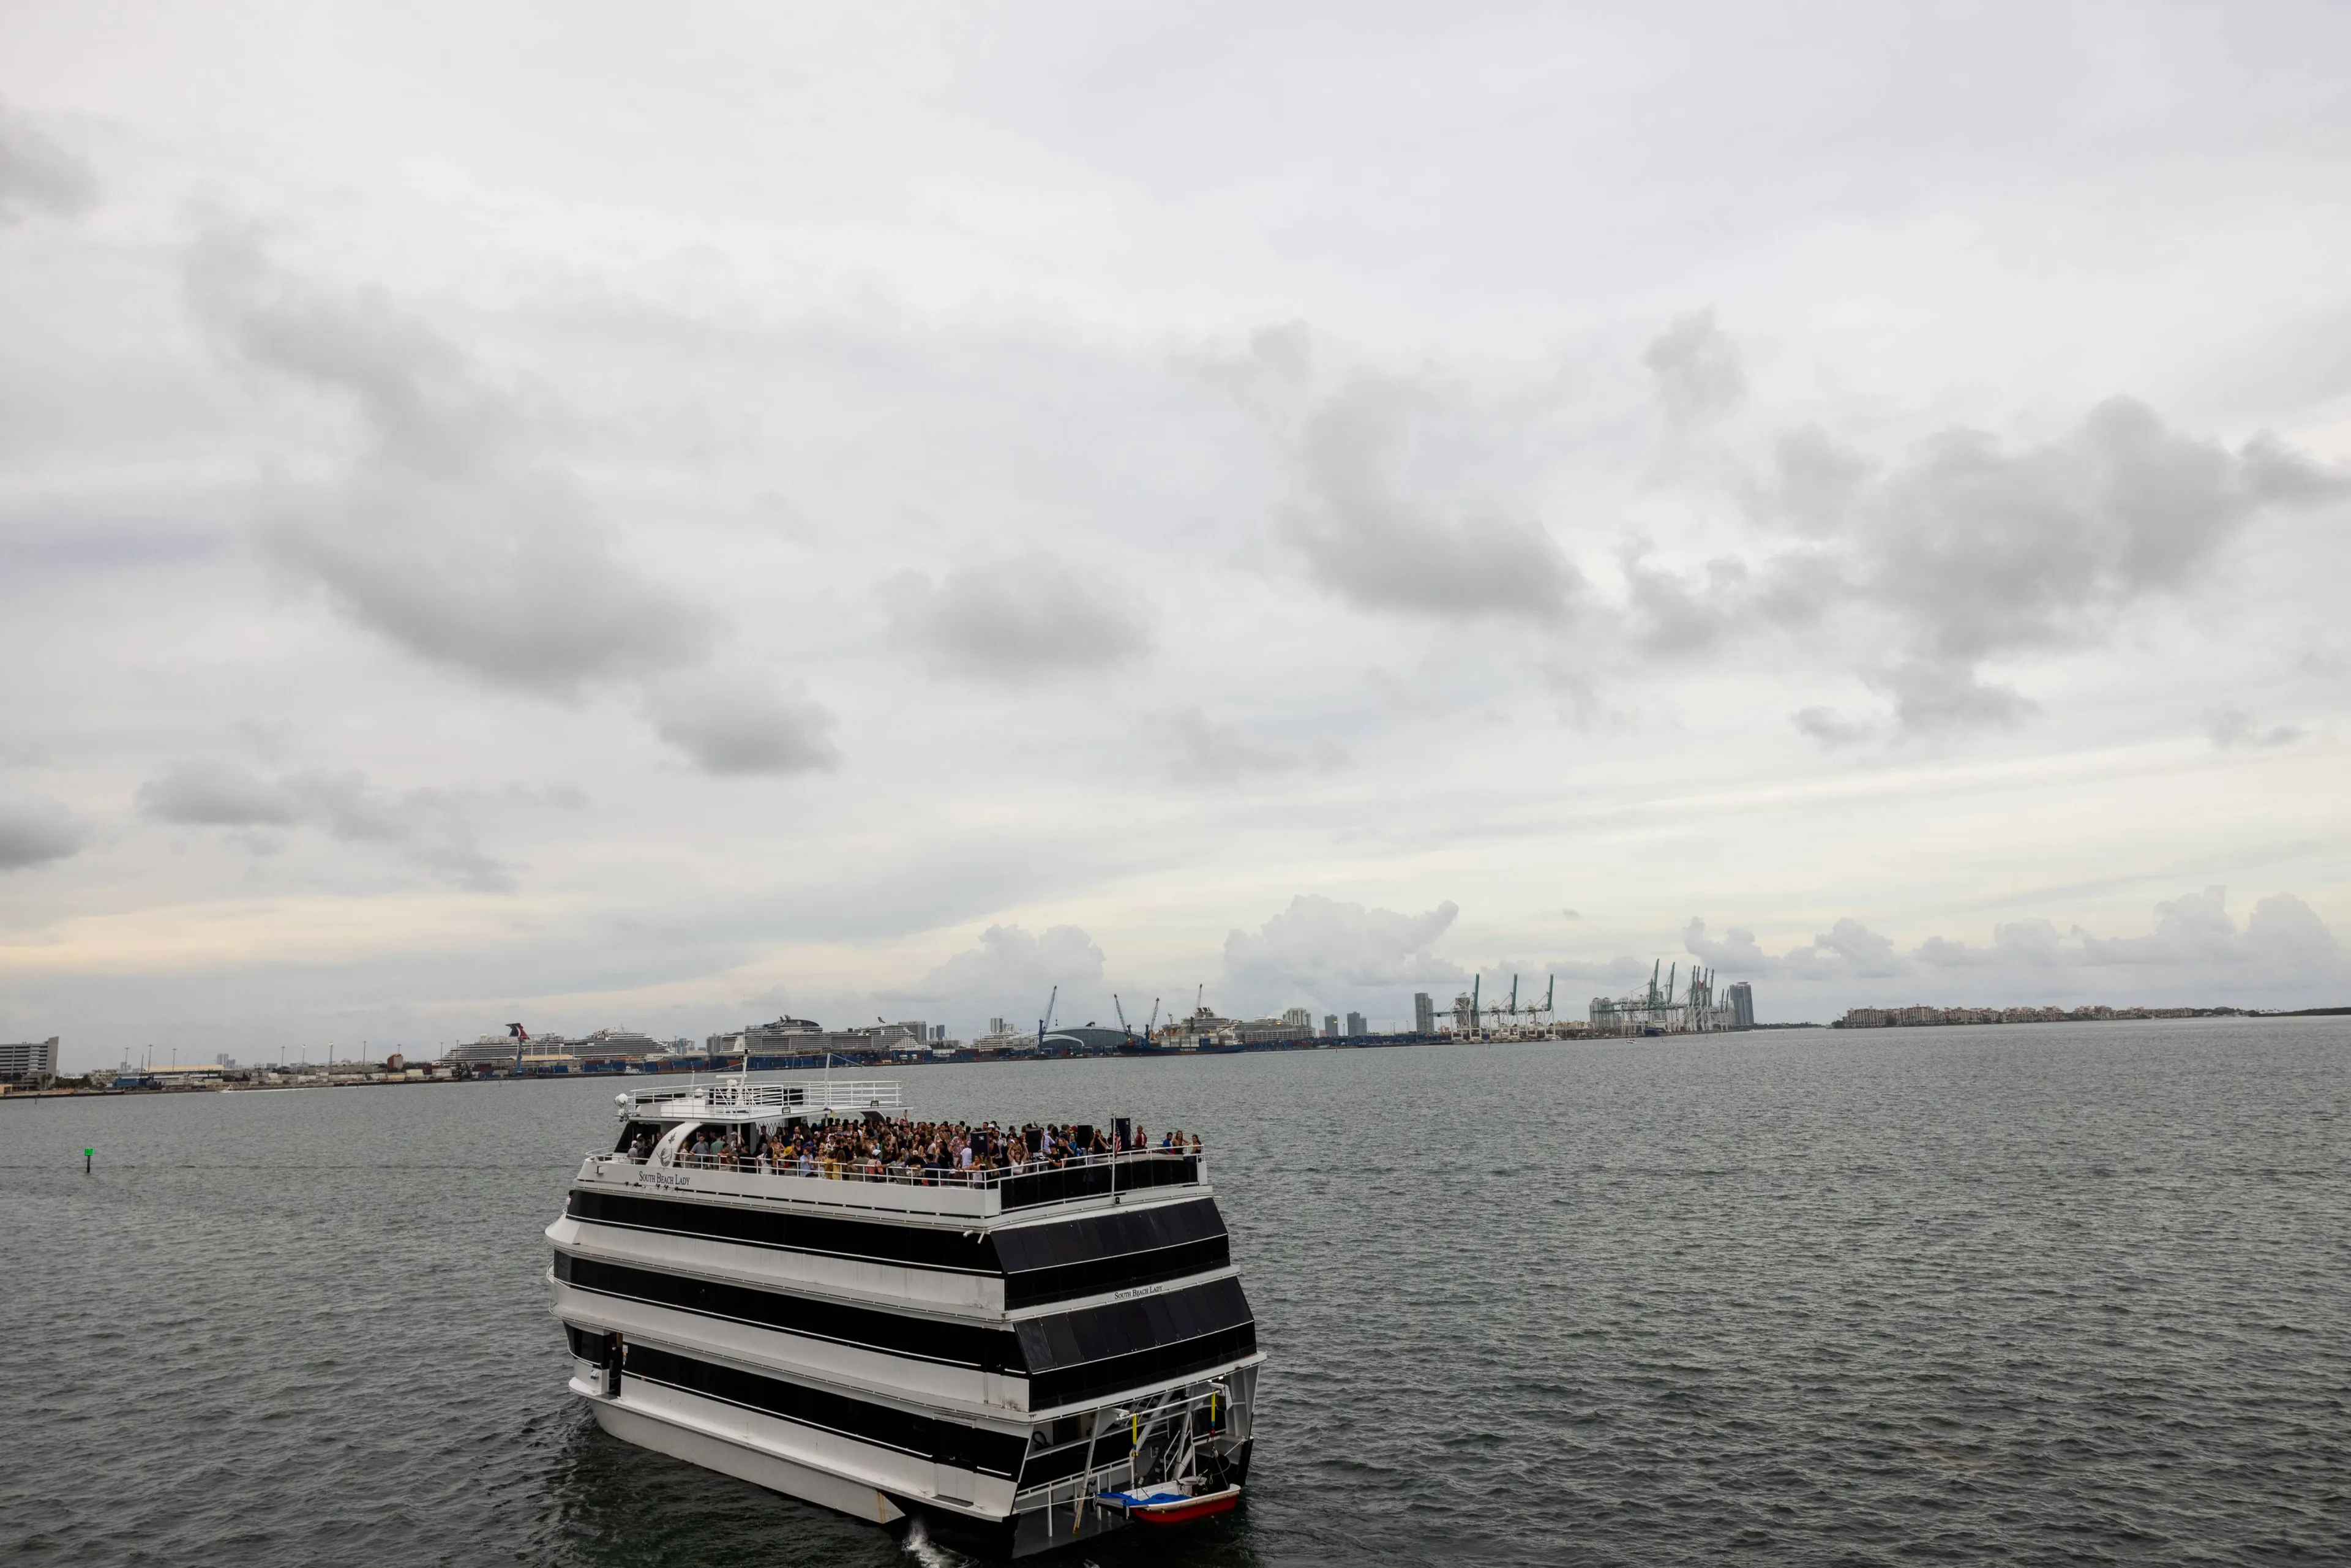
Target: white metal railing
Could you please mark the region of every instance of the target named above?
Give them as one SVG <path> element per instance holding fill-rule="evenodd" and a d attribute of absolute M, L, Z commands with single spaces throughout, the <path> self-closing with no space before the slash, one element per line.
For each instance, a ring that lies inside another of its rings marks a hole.
<path fill-rule="evenodd" d="M 1092 1500 L 1101 1492 L 1132 1487 L 1134 1483 L 1132 1455 L 1127 1455 L 1061 1479 L 1027 1489 L 1015 1496 L 1013 1511 L 1021 1512 L 1073 1506 Z"/>
<path fill-rule="evenodd" d="M 872 1156 L 847 1159 L 810 1156 L 805 1161 L 775 1166 L 761 1156 L 696 1156 L 680 1153 L 673 1168 L 750 1176 L 790 1176 L 910 1186 L 995 1187 L 1023 1178 L 1069 1174 L 1072 1198 L 1168 1185 L 1161 1169 L 1142 1176 L 1134 1167 L 1188 1160 L 1206 1163 L 1187 1147 L 1019 1160 L 990 1167 L 932 1166 L 917 1161 L 891 1164 Z M 600 1162 L 633 1163 L 625 1153 L 594 1156 Z M 1084 1173 L 1104 1170 L 1104 1175 L 1089 1180 Z M 1196 1166 L 1190 1182 L 1204 1180 Z"/>
<path fill-rule="evenodd" d="M 627 1119 L 632 1110 L 658 1105 L 674 1111 L 698 1106 L 713 1109 L 797 1109 L 813 1111 L 856 1111 L 903 1108 L 901 1086 L 893 1081 L 820 1081 L 813 1082 L 736 1082 L 724 1081 L 670 1091 L 642 1092 L 629 1095 L 621 1109 L 621 1119 Z"/>

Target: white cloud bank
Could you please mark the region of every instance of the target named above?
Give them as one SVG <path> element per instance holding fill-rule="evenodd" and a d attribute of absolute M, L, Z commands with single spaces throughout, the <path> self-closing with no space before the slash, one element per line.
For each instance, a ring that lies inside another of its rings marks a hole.
<path fill-rule="evenodd" d="M 1081 927 L 1061 925 L 1033 934 L 1016 925 L 990 925 L 981 933 L 977 945 L 933 967 L 913 988 L 881 991 L 882 998 L 903 1007 L 927 1007 L 939 1016 L 968 1019 L 1000 1015 L 1020 1028 L 1031 1027 L 1042 1015 L 1056 989 L 1074 1008 L 1081 994 L 1091 996 L 1099 990 L 1104 973 L 1104 953 Z M 1066 1011 L 1058 1021 L 1071 1021 Z"/>
<path fill-rule="evenodd" d="M 1318 1011 L 1343 1010 L 1377 996 L 1384 1015 L 1396 1007 L 1395 991 L 1465 983 L 1468 970 L 1432 951 L 1458 918 L 1458 907 L 1450 899 L 1417 915 L 1314 895 L 1301 894 L 1253 932 L 1234 928 L 1225 938 L 1221 1006 L 1249 1013 L 1302 1005 Z"/>
<path fill-rule="evenodd" d="M 2156 904 L 2149 933 L 2103 938 L 2077 924 L 2064 929 L 2041 916 L 1998 924 L 1985 946 L 1932 935 L 1905 953 L 1895 941 L 1850 918 L 1837 920 L 1829 931 L 1776 955 L 1764 951 L 1750 930 L 1733 926 L 1720 939 L 1710 936 L 1705 920 L 1693 918 L 1684 932 L 1684 949 L 1729 979 L 1786 980 L 1804 998 L 1889 1000 L 1905 986 L 1938 994 L 1897 998 L 1940 1004 L 2026 1004 L 2060 997 L 2119 1005 L 2219 1003 L 2258 993 L 2291 997 L 2308 1006 L 2350 981 L 2342 947 L 2327 925 L 2304 900 L 2283 891 L 2259 899 L 2241 927 L 2227 911 L 2224 888 L 2216 885 Z"/>

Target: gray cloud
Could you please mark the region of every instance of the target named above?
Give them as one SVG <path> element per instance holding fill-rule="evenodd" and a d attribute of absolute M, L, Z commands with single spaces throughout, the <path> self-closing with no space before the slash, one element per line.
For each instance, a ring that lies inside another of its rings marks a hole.
<path fill-rule="evenodd" d="M 1480 510 L 1447 517 L 1403 495 L 1391 472 L 1415 399 L 1407 388 L 1363 378 L 1311 408 L 1302 422 L 1295 455 L 1306 498 L 1284 510 L 1278 524 L 1280 537 L 1301 553 L 1329 591 L 1364 608 L 1455 618 L 1498 616 L 1552 624 L 1566 620 L 1583 587 L 1582 578 L 1547 531 L 1534 522 Z"/>
<path fill-rule="evenodd" d="M 278 781 L 266 779 L 239 763 L 206 758 L 180 765 L 141 785 L 137 796 L 141 809 L 160 820 L 182 825 L 245 827 L 293 825 L 308 815 L 307 804 Z"/>
<path fill-rule="evenodd" d="M 876 585 L 892 634 L 921 652 L 930 667 L 939 673 L 1016 685 L 1044 677 L 1085 672 L 1137 660 L 1152 647 L 1151 614 L 1142 597 L 1097 574 L 1081 575 L 1067 564 L 1039 552 L 951 567 L 937 580 L 917 571 L 901 572 Z"/>
<path fill-rule="evenodd" d="M 2265 730 L 2259 727 L 2245 710 L 2231 706 L 2206 712 L 2203 717 L 2205 730 L 2213 747 L 2222 750 L 2241 747 L 2274 747 L 2292 745 L 2303 738 L 2304 733 L 2298 727 L 2274 726 Z"/>
<path fill-rule="evenodd" d="M 697 659 L 709 642 L 705 618 L 687 601 L 633 569 L 564 476 L 529 459 L 525 440 L 532 423 L 521 401 L 482 382 L 464 350 L 374 289 L 335 290 L 302 283 L 272 265 L 254 227 L 213 217 L 204 223 L 186 259 L 185 291 L 197 318 L 239 365 L 342 398 L 358 414 L 363 451 L 338 486 L 278 485 L 270 491 L 256 535 L 268 558 L 299 579 L 319 585 L 352 618 L 418 655 L 504 685 L 565 696 L 590 681 L 663 672 Z"/>
<path fill-rule="evenodd" d="M 2340 493 L 2343 485 L 2270 442 L 2256 442 L 2233 454 L 2214 442 L 2173 433 L 2145 404 L 2116 397 L 2094 408 L 2076 430 L 2056 440 L 2014 452 L 1976 432 L 1954 431 L 1930 441 L 1870 496 L 1854 547 L 1863 565 L 1862 591 L 1905 612 L 1917 656 L 1960 667 L 1999 653 L 2080 643 L 2099 629 L 2099 617 L 2149 593 L 2183 588 L 2231 535 L 2264 505 L 2305 502 Z"/>
<path fill-rule="evenodd" d="M 1824 538 L 1841 534 L 1851 523 L 1878 466 L 1862 455 L 1845 449 L 1816 427 L 1806 427 L 1784 434 L 1775 446 L 1773 474 L 1767 483 L 1744 486 L 1743 497 L 1750 512 L 1800 535 Z"/>
<path fill-rule="evenodd" d="M 38 130 L 22 116 L 0 105 L 0 224 L 11 224 L 34 212 L 69 217 L 88 209 L 96 201 L 97 184 L 86 162 Z"/>
<path fill-rule="evenodd" d="M 36 798 L 0 800 L 0 872 L 14 871 L 70 857 L 83 847 L 86 836 L 71 812 L 55 800 Z"/>
<path fill-rule="evenodd" d="M 1876 977 L 1903 973 L 1907 969 L 1892 939 L 1872 931 L 1852 917 L 1839 918 L 1829 930 L 1776 957 L 1763 952 L 1750 929 L 1730 927 L 1724 940 L 1708 937 L 1706 922 L 1693 916 L 1684 932 L 1685 949 L 1706 964 L 1724 970 L 1726 980 L 1775 975 L 1810 979 Z"/>
<path fill-rule="evenodd" d="M 1771 558 L 1752 576 L 1808 583 L 1812 591 L 1767 607 L 1733 567 L 1715 562 L 1704 585 L 1690 577 L 1634 576 L 1633 610 L 1649 643 L 1703 647 L 1756 622 L 1792 625 L 1813 614 L 1887 622 L 1890 648 L 1857 673 L 1889 699 L 1896 730 L 1911 734 L 2016 724 L 2035 710 L 2028 696 L 1979 673 L 1986 661 L 2103 642 L 2121 612 L 2152 595 L 2188 591 L 2247 521 L 2269 507 L 2316 504 L 2344 496 L 2351 484 L 2264 435 L 2231 452 L 2218 443 L 2173 432 L 2144 404 L 2116 397 L 2094 408 L 2076 429 L 2051 442 L 2013 449 L 1980 432 L 1949 431 L 1921 444 L 1900 467 L 1881 474 L 1814 432 L 1800 432 L 1781 443 L 1776 476 L 1747 497 L 1757 520 L 1816 540 L 1799 554 Z M 1810 708 L 1798 725 L 1827 745 L 1846 744 L 1870 727 Z"/>
<path fill-rule="evenodd" d="M 1819 623 L 1850 591 L 1843 564 L 1825 551 L 1808 549 L 1782 553 L 1753 565 L 1737 557 L 1719 557 L 1690 572 L 1678 571 L 1653 563 L 1650 542 L 1636 539 L 1619 554 L 1625 586 L 1626 631 L 1643 653 L 1670 657 L 1711 653 L 1761 626 L 1795 632 Z"/>
<path fill-rule="evenodd" d="M 585 503 L 569 477 L 534 455 L 540 420 L 530 400 L 486 382 L 463 348 L 376 289 L 336 290 L 307 284 L 271 264 L 253 226 L 211 217 L 202 226 L 185 265 L 185 291 L 198 318 L 237 364 L 342 399 L 356 414 L 361 450 L 337 485 L 276 484 L 266 492 L 255 536 L 273 563 L 322 590 L 351 618 L 417 655 L 506 686 L 565 699 L 597 683 L 634 684 L 654 730 L 705 771 L 721 775 L 795 773 L 836 764 L 827 710 L 799 692 L 708 667 L 713 622 L 704 608 L 648 577 L 622 558 L 615 535 Z"/>
<path fill-rule="evenodd" d="M 1926 734 L 1980 727 L 2007 727 L 2016 726 L 2038 709 L 2036 705 L 2009 685 L 1982 681 L 1968 666 L 1914 659 L 1862 673 L 1864 683 L 1891 697 L 1896 721 L 1907 734 Z"/>
<path fill-rule="evenodd" d="M 722 776 L 792 774 L 832 769 L 841 759 L 830 734 L 834 719 L 825 708 L 799 692 L 778 690 L 772 683 L 747 675 L 699 672 L 664 679 L 648 686 L 643 696 L 647 714 L 658 735 L 684 752 L 702 770 Z"/>
<path fill-rule="evenodd" d="M 1921 962 L 1938 967 L 2022 967 L 2045 968 L 2064 961 L 2063 936 L 2053 922 L 2035 917 L 1995 925 L 1990 948 L 1970 948 L 1966 943 L 1932 936 L 1917 949 Z"/>
<path fill-rule="evenodd" d="M 1642 361 L 1651 374 L 1653 387 L 1670 425 L 1678 430 L 1692 428 L 1731 411 L 1745 394 L 1746 380 L 1742 361 L 1736 344 L 1717 324 L 1711 308 L 1679 316 L 1646 350 Z"/>
<path fill-rule="evenodd" d="M 1849 717 L 1823 706 L 1813 706 L 1796 711 L 1790 718 L 1794 727 L 1827 750 L 1863 743 L 1876 737 L 1879 732 L 1877 727 L 1866 720 Z"/>
<path fill-rule="evenodd" d="M 1912 736 L 2016 725 L 2036 710 L 2028 695 L 1981 673 L 1987 662 L 2105 642 L 2124 612 L 2152 596 L 2190 591 L 2231 539 L 2264 508 L 2317 505 L 2351 493 L 2351 482 L 2264 434 L 2235 448 L 2171 430 L 2146 405 L 2119 396 L 2095 406 L 2072 432 L 2020 447 L 1972 430 L 1948 430 L 1920 444 L 1901 463 L 1886 469 L 1813 427 L 1790 432 L 1778 442 L 1769 478 L 1738 487 L 1749 517 L 1802 543 L 1760 558 L 1719 557 L 1692 569 L 1657 564 L 1640 542 L 1623 557 L 1627 631 L 1644 653 L 1709 654 L 1761 632 L 1799 632 L 1834 622 L 1877 643 L 1855 671 L 1887 701 L 1889 724 L 1808 706 L 1796 715 L 1797 727 L 1829 747 L 1880 735 Z M 1685 424 L 1735 400 L 1737 354 L 1708 317 L 1690 317 L 1652 347 L 1648 362 L 1671 414 Z"/>
<path fill-rule="evenodd" d="M 1359 607 L 1449 618 L 1498 615 L 1554 624 L 1570 614 L 1583 580 L 1541 525 L 1481 507 L 1449 513 L 1412 497 L 1395 476 L 1407 455 L 1416 422 L 1433 406 L 1427 389 L 1367 373 L 1322 375 L 1325 355 L 1301 323 L 1259 330 L 1241 355 L 1204 363 L 1204 372 L 1280 434 L 1283 456 L 1298 480 L 1298 497 L 1277 513 L 1273 531 L 1311 567 L 1326 591 Z"/>
<path fill-rule="evenodd" d="M 1212 722 L 1198 708 L 1178 706 L 1162 717 L 1175 746 L 1169 765 L 1174 777 L 1187 782 L 1228 781 L 1241 777 L 1292 772 L 1304 768 L 1331 769 L 1345 766 L 1345 750 L 1322 737 L 1301 745 L 1269 745 L 1251 738 L 1232 726 Z"/>
<path fill-rule="evenodd" d="M 1289 906 L 1254 931 L 1230 930 L 1224 947 L 1223 978 L 1239 1006 L 1277 1006 L 1298 1002 L 1335 1007 L 1367 988 L 1415 985 L 1449 985 L 1467 981 L 1467 969 L 1430 951 L 1458 917 L 1458 906 L 1451 900 L 1416 915 L 1313 895 L 1296 895 Z"/>
<path fill-rule="evenodd" d="M 273 491 L 256 535 L 274 562 L 323 587 L 356 620 L 425 658 L 506 685 L 552 695 L 570 695 L 588 681 L 655 674 L 694 660 L 709 643 L 706 624 L 693 605 L 626 568 L 565 481 L 552 475 L 488 474 L 461 484 L 413 473 L 379 471 L 355 475 L 342 489 L 324 494 L 281 486 Z"/>
<path fill-rule="evenodd" d="M 514 888 L 513 868 L 490 858 L 478 844 L 465 796 L 428 788 L 391 793 L 374 787 L 358 770 L 302 770 L 270 779 L 235 762 L 203 758 L 175 767 L 140 787 L 140 809 L 158 820 L 179 825 L 254 830 L 310 826 L 340 841 L 380 844 L 395 849 L 410 862 L 476 892 L 508 892 Z M 248 838 L 246 843 L 259 849 L 267 842 Z"/>

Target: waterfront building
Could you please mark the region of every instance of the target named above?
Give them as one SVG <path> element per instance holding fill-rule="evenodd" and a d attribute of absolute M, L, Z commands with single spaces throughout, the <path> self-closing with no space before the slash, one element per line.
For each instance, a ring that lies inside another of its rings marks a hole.
<path fill-rule="evenodd" d="M 1348 1039 L 1363 1039 L 1368 1034 L 1367 1020 L 1361 1011 L 1351 1011 L 1346 1014 L 1345 1034 Z"/>
<path fill-rule="evenodd" d="M 0 1043 L 0 1082 L 21 1083 L 56 1076 L 57 1070 L 59 1037 L 50 1037 L 41 1041 Z"/>
<path fill-rule="evenodd" d="M 1740 981 L 1732 984 L 1727 990 L 1726 998 L 1730 1013 L 1730 1028 L 1735 1030 L 1749 1030 L 1755 1028 L 1755 1021 L 1751 986 L 1750 982 Z"/>
<path fill-rule="evenodd" d="M 1105 1027 L 1091 1021 L 1081 1026 L 1057 1026 L 1042 1034 L 1040 1046 L 1048 1053 L 1099 1054 L 1116 1051 L 1134 1038 L 1128 1030 Z M 1033 1035 L 1024 1043 L 1039 1043 Z"/>
<path fill-rule="evenodd" d="M 1432 1035 L 1436 1032 L 1436 1021 L 1433 999 L 1427 992 L 1414 994 L 1414 1033 L 1425 1037 Z"/>
<path fill-rule="evenodd" d="M 1336 1039 L 1340 1037 L 1340 1020 L 1336 1014 L 1325 1015 L 1322 1032 L 1325 1038 Z"/>

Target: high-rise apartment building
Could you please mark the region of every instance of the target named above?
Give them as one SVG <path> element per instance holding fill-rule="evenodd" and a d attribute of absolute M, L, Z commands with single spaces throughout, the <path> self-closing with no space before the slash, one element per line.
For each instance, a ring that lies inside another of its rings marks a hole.
<path fill-rule="evenodd" d="M 1436 1026 L 1433 999 L 1428 993 L 1416 993 L 1414 998 L 1415 1014 L 1414 1032 L 1425 1037 L 1435 1033 Z"/>

